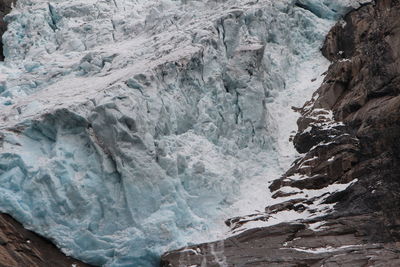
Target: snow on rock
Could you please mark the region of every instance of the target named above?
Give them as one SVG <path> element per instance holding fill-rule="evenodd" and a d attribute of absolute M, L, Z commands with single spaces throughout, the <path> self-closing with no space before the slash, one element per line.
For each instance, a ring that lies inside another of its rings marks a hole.
<path fill-rule="evenodd" d="M 320 253 L 325 253 L 338 251 L 342 251 L 343 253 L 348 252 L 350 252 L 359 247 L 362 247 L 362 245 L 345 245 L 347 246 L 336 247 L 326 246 L 328 247 L 314 248 L 311 249 L 307 248 L 281 248 L 284 249 L 291 249 L 302 252 L 319 254 Z"/>
<path fill-rule="evenodd" d="M 0 121 L 0 210 L 11 214 L 29 228 L 51 239 L 67 253 L 95 265 L 118 266 L 156 266 L 161 251 L 216 238 L 222 231 L 223 218 L 265 206 L 265 189 L 261 185 L 274 178 L 290 165 L 296 155 L 288 140 L 298 116 L 289 107 L 302 104 L 318 86 L 329 63 L 318 53 L 322 40 L 336 18 L 350 7 L 349 1 L 268 1 L 215 1 L 73 0 L 65 1 L 19 0 L 15 9 L 6 18 L 10 27 L 3 37 L 6 59 L 0 67 Z"/>

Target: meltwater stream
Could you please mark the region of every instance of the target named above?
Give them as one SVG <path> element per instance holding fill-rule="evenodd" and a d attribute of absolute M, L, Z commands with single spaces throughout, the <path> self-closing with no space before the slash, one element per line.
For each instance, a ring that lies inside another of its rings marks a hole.
<path fill-rule="evenodd" d="M 353 1 L 301 0 L 216 1 L 130 0 L 20 0 L 7 19 L 9 27 L 3 38 L 6 60 L 0 67 L 0 211 L 9 213 L 29 228 L 53 240 L 64 252 L 94 265 L 109 266 L 156 266 L 161 252 L 190 244 L 218 238 L 227 231 L 222 222 L 231 216 L 244 215 L 263 208 L 270 200 L 267 182 L 283 173 L 297 155 L 288 140 L 297 118 L 290 106 L 301 106 L 321 83 L 328 63 L 319 52 L 324 36 L 336 20 L 349 9 Z"/>

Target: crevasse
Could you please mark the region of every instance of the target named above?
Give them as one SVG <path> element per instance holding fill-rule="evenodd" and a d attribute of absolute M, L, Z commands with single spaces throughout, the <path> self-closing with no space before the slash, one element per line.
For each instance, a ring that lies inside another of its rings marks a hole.
<path fill-rule="evenodd" d="M 336 19 L 353 5 L 352 1 L 300 0 L 214 1 L 74 0 L 64 1 L 20 0 L 7 19 L 9 27 L 3 38 L 6 60 L 0 67 L 0 121 L 0 211 L 9 213 L 29 228 L 51 239 L 66 253 L 95 265 L 114 266 L 156 266 L 161 252 L 189 244 L 217 238 L 224 230 L 222 223 L 226 218 L 260 208 L 268 201 L 267 182 L 287 167 L 296 155 L 287 140 L 295 125 L 296 115 L 290 111 L 290 105 L 301 105 L 317 86 L 328 64 L 318 52 L 324 36 Z"/>

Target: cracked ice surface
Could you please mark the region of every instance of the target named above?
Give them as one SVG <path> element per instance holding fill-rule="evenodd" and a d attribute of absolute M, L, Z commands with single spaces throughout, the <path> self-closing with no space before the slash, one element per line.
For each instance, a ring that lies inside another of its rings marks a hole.
<path fill-rule="evenodd" d="M 281 1 L 213 1 L 75 0 L 63 1 L 20 0 L 8 18 L 9 29 L 4 36 L 6 62 L 0 66 L 0 210 L 12 215 L 27 227 L 51 239 L 67 253 L 95 265 L 118 266 L 152 266 L 157 264 L 159 254 L 166 250 L 217 238 L 224 230 L 222 223 L 226 218 L 264 208 L 267 202 L 266 182 L 280 175 L 297 155 L 288 141 L 290 131 L 295 130 L 296 115 L 289 110 L 291 105 L 301 105 L 318 86 L 328 65 L 319 53 L 319 48 L 326 33 L 337 18 L 347 10 L 352 1 L 285 0 Z"/>

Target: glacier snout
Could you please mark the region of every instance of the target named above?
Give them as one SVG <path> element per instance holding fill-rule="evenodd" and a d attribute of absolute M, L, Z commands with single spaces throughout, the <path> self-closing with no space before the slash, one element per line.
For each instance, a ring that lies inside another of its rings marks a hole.
<path fill-rule="evenodd" d="M 278 160 L 283 150 L 277 144 L 281 134 L 276 108 L 289 108 L 290 88 L 302 88 L 298 80 L 298 71 L 315 62 L 326 68 L 326 63 L 318 53 L 321 42 L 337 14 L 326 1 L 308 1 L 304 4 L 316 7 L 318 12 L 299 7 L 295 1 L 224 1 L 220 3 L 209 1 L 104 1 L 53 1 L 49 4 L 41 1 L 20 1 L 8 18 L 9 30 L 5 35 L 6 62 L 1 66 L 3 90 L 0 94 L 2 109 L 0 133 L 0 210 L 11 214 L 26 226 L 51 239 L 67 253 L 95 265 L 116 266 L 155 266 L 162 251 L 213 238 L 223 231 L 222 219 L 241 210 L 231 208 L 243 195 L 243 184 L 254 178 L 255 183 L 267 183 L 266 169 L 282 170 Z M 253 208 L 250 203 L 240 208 Z"/>

